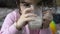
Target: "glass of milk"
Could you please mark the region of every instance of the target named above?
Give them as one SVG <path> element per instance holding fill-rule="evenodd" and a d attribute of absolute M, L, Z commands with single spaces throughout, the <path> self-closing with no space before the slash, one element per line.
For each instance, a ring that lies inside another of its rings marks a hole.
<path fill-rule="evenodd" d="M 38 16 L 35 18 L 35 21 L 30 21 L 29 24 L 28 24 L 30 29 L 40 29 L 42 25 L 42 9 L 40 8 L 37 9 L 32 12 Z"/>

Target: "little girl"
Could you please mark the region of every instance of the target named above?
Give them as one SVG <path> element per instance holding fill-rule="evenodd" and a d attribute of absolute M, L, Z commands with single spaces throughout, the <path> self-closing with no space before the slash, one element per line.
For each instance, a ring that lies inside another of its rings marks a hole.
<path fill-rule="evenodd" d="M 18 7 L 19 9 L 17 9 L 10 13 L 9 13 L 5 19 L 1 29 L 1 32 L 0 32 L 1 34 L 51 34 L 51 32 L 50 29 L 48 28 L 49 27 L 49 24 L 53 17 L 52 17 L 52 13 L 49 10 L 48 11 L 43 11 L 43 26 L 42 26 L 42 29 L 39 29 L 39 30 L 37 29 L 37 30 L 30 30 L 28 26 L 29 21 L 33 21 L 36 18 L 37 15 L 32 13 L 32 11 L 36 10 L 41 9 L 39 8 L 41 6 L 41 2 L 42 0 L 17 0 Z M 32 5 L 32 6 L 31 6 Z M 31 7 L 32 7 L 32 8 Z M 32 18 L 33 17 L 33 18 Z"/>

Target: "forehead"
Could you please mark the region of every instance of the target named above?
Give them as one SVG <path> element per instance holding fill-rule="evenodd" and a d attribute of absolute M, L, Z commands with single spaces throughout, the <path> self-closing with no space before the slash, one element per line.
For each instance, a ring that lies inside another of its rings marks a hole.
<path fill-rule="evenodd" d="M 27 2 L 28 3 L 35 4 L 41 1 L 42 0 L 21 0 L 21 2 Z"/>

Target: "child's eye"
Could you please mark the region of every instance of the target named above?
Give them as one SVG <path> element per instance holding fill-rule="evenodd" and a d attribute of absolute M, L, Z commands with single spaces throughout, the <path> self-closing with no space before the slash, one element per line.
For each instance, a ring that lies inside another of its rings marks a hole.
<path fill-rule="evenodd" d="M 28 7 L 30 7 L 30 3 L 25 2 L 21 2 L 23 6 Z"/>
<path fill-rule="evenodd" d="M 30 4 L 28 3 L 24 3 L 25 8 L 26 7 L 30 7 Z"/>
<path fill-rule="evenodd" d="M 30 4 L 25 2 L 22 2 L 23 6 L 28 7 L 30 7 Z"/>

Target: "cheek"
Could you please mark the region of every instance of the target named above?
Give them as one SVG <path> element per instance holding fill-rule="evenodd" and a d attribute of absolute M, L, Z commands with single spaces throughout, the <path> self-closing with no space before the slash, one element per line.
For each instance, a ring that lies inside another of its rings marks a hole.
<path fill-rule="evenodd" d="M 21 11 L 21 13 L 25 11 L 23 10 L 27 9 L 24 7 L 20 7 Z"/>
<path fill-rule="evenodd" d="M 25 9 L 21 9 L 21 13 L 23 13 Z"/>
<path fill-rule="evenodd" d="M 25 10 L 26 8 L 24 6 L 20 6 L 21 11 Z"/>
<path fill-rule="evenodd" d="M 21 6 L 21 11 L 24 11 L 26 9 L 22 7 Z"/>

